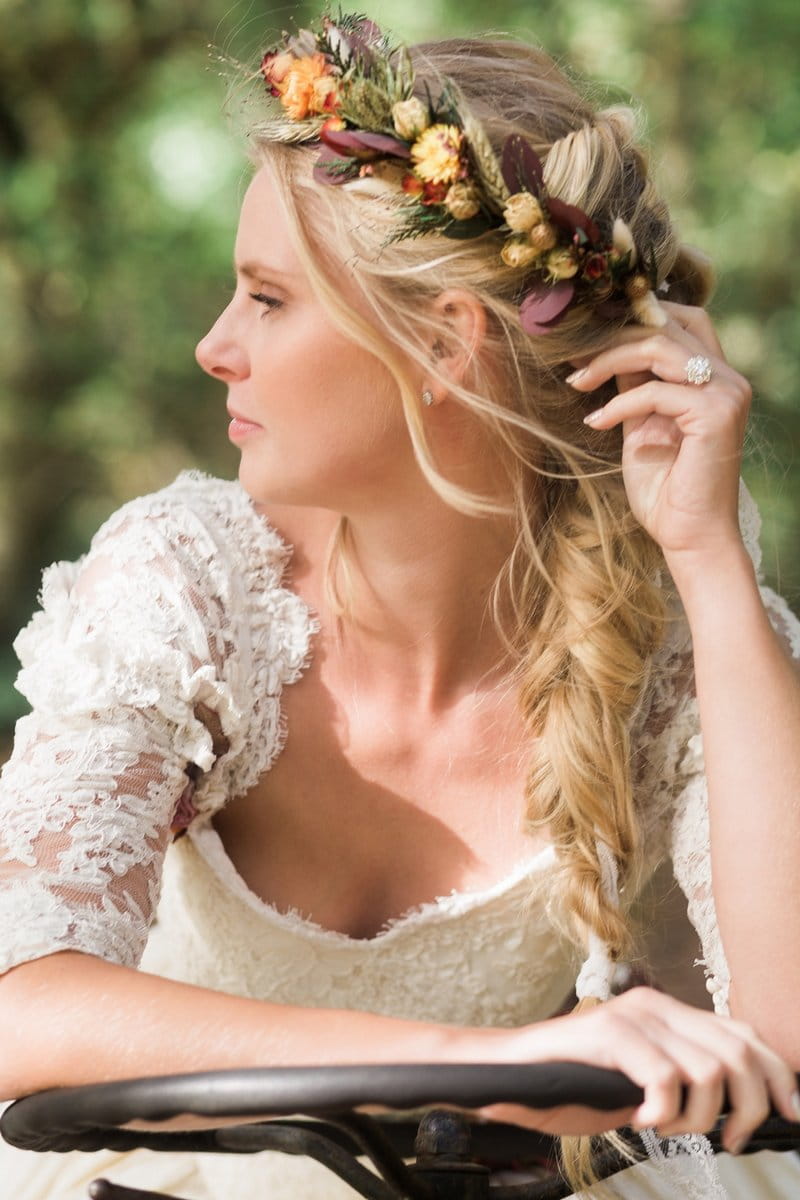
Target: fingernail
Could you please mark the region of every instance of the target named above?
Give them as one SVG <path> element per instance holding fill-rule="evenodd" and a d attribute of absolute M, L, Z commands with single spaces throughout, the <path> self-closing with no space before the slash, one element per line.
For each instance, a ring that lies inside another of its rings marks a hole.
<path fill-rule="evenodd" d="M 790 1102 L 795 1115 L 795 1120 L 800 1121 L 800 1091 L 795 1090 L 790 1097 Z"/>
<path fill-rule="evenodd" d="M 602 417 L 604 410 L 602 407 L 583 417 L 583 422 L 587 424 L 591 424 Z"/>
<path fill-rule="evenodd" d="M 566 377 L 566 383 L 573 385 L 579 382 L 588 372 L 588 368 L 580 368 Z"/>

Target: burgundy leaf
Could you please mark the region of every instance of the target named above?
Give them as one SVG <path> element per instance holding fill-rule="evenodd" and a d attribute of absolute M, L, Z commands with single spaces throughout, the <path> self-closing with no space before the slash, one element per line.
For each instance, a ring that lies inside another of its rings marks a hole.
<path fill-rule="evenodd" d="M 332 185 L 339 185 L 347 182 L 357 177 L 360 169 L 360 164 L 355 158 L 343 156 L 331 147 L 323 145 L 318 158 L 313 169 L 313 179 L 318 183 Z"/>
<path fill-rule="evenodd" d="M 584 211 L 576 206 L 570 205 L 556 198 L 547 196 L 545 201 L 549 215 L 553 223 L 569 232 L 572 237 L 579 229 L 583 231 L 591 243 L 598 245 L 601 237 L 599 227 Z"/>
<path fill-rule="evenodd" d="M 363 17 L 357 24 L 353 32 L 356 36 L 361 38 L 372 44 L 381 42 L 384 36 L 379 26 L 369 18 Z"/>
<path fill-rule="evenodd" d="M 503 148 L 501 169 L 504 181 L 512 194 L 522 191 L 527 191 L 538 197 L 543 189 L 543 167 L 539 157 L 527 141 L 519 135 L 511 135 L 506 140 Z"/>
<path fill-rule="evenodd" d="M 410 149 L 407 144 L 391 136 L 359 130 L 329 130 L 323 126 L 320 132 L 320 139 L 329 147 L 339 153 L 345 153 L 352 157 L 367 159 L 385 155 L 402 158 L 410 158 Z"/>
<path fill-rule="evenodd" d="M 365 17 L 346 37 L 353 51 L 365 62 L 370 62 L 374 57 L 374 50 L 379 44 L 383 37 L 382 31 L 375 23 Z"/>
<path fill-rule="evenodd" d="M 563 280 L 551 285 L 544 283 L 535 285 L 525 296 L 520 306 L 520 323 L 527 334 L 545 334 L 560 321 L 573 299 L 575 290 L 573 282 L 567 280 Z"/>

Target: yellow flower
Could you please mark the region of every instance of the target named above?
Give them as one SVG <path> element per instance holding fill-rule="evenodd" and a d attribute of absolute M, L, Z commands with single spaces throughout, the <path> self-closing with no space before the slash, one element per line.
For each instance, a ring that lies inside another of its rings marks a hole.
<path fill-rule="evenodd" d="M 396 102 L 392 108 L 392 116 L 395 129 L 399 137 L 407 141 L 415 139 L 430 125 L 430 119 L 428 109 L 418 98 L 414 97 L 407 100 Z"/>
<path fill-rule="evenodd" d="M 466 220 L 476 216 L 480 209 L 480 205 L 476 191 L 469 183 L 457 182 L 450 187 L 446 195 L 444 203 L 451 215 L 458 220 Z"/>
<path fill-rule="evenodd" d="M 504 210 L 504 219 L 511 230 L 515 232 L 528 232 L 536 225 L 543 221 L 544 215 L 541 207 L 536 197 L 528 192 L 518 192 L 509 197 Z"/>
<path fill-rule="evenodd" d="M 416 173 L 424 182 L 441 183 L 454 183 L 458 178 L 461 168 L 461 152 L 463 141 L 462 131 L 456 126 L 439 123 L 431 126 L 422 133 L 411 148 L 411 157 L 415 164 Z"/>
<path fill-rule="evenodd" d="M 552 250 L 547 256 L 546 267 L 549 277 L 554 281 L 570 278 L 576 274 L 578 269 L 578 264 L 570 249 L 566 248 Z"/>
<path fill-rule="evenodd" d="M 514 268 L 522 268 L 528 266 L 539 258 L 539 254 L 526 239 L 516 238 L 510 238 L 505 243 L 501 251 L 502 261 L 508 266 Z"/>
<path fill-rule="evenodd" d="M 328 62 L 320 52 L 297 60 L 285 73 L 282 80 L 276 83 L 282 103 L 289 117 L 294 120 L 302 120 L 310 116 L 335 111 L 339 100 L 336 80 L 331 76 Z"/>

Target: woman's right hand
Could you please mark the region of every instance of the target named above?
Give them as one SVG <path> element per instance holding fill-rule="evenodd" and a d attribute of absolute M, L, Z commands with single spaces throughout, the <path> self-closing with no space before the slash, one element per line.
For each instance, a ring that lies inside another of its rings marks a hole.
<path fill-rule="evenodd" d="M 723 1135 L 723 1147 L 733 1153 L 739 1152 L 773 1107 L 789 1120 L 800 1121 L 800 1100 L 795 1073 L 745 1024 L 692 1007 L 652 989 L 639 986 L 597 1007 L 513 1031 L 504 1031 L 507 1041 L 502 1054 L 514 1055 L 513 1061 L 576 1061 L 619 1070 L 644 1089 L 644 1102 L 636 1108 L 604 1113 L 580 1106 L 536 1111 L 519 1106 L 495 1105 L 481 1111 L 488 1118 L 511 1121 L 555 1134 L 596 1134 L 627 1124 L 639 1129 L 654 1126 L 663 1135 L 706 1131 L 714 1125 L 727 1098 L 728 1115 Z"/>

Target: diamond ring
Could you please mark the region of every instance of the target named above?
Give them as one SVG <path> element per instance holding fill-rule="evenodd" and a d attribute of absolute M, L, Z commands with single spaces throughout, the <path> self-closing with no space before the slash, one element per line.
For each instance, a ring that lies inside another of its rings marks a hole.
<path fill-rule="evenodd" d="M 710 361 L 705 355 L 696 355 L 689 358 L 685 367 L 685 379 L 688 384 L 700 386 L 710 381 L 713 374 L 713 369 Z"/>

